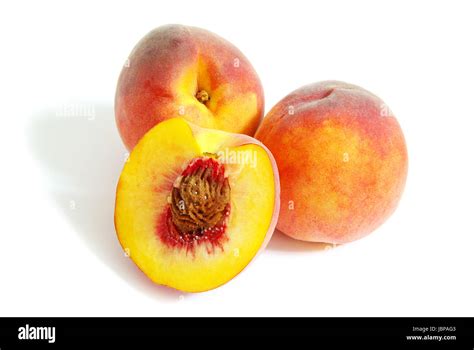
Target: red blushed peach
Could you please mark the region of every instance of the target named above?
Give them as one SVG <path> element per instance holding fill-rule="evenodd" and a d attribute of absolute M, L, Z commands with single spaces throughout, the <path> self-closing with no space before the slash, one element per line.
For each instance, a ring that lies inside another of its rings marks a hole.
<path fill-rule="evenodd" d="M 140 269 L 154 282 L 188 292 L 198 292 L 215 288 L 229 281 L 241 271 L 268 242 L 274 230 L 279 210 L 279 183 L 278 172 L 273 157 L 266 147 L 252 137 L 197 127 L 181 118 L 173 118 L 160 123 L 147 132 L 133 150 L 122 172 L 117 188 L 115 214 L 115 226 L 120 243 Z"/>
<path fill-rule="evenodd" d="M 272 152 L 279 168 L 281 183 L 281 207 L 277 228 L 289 236 L 300 240 L 333 243 L 344 243 L 358 239 L 370 233 L 385 221 L 396 208 L 405 185 L 408 163 L 406 144 L 402 131 L 396 119 L 380 98 L 357 86 L 335 81 L 327 81 L 306 86 L 294 91 L 278 103 L 266 116 L 256 135 Z"/>
<path fill-rule="evenodd" d="M 117 125 L 121 136 L 127 148 L 131 150 L 142 136 L 156 124 L 166 119 L 181 116 L 199 126 L 253 136 L 263 117 L 264 100 L 262 87 L 259 78 L 247 58 L 233 45 L 219 36 L 203 29 L 178 25 L 167 25 L 153 30 L 138 43 L 129 56 L 128 64 L 123 68 L 118 81 L 115 100 L 115 112 Z"/>

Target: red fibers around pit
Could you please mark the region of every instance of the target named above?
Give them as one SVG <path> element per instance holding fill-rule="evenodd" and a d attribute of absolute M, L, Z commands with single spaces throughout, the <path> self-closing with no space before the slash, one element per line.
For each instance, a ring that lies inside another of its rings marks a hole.
<path fill-rule="evenodd" d="M 228 218 L 230 214 L 230 203 L 226 207 L 224 216 L 220 223 L 212 227 L 205 229 L 199 229 L 195 231 L 186 233 L 180 232 L 173 222 L 171 210 L 169 204 L 166 208 L 163 214 L 158 218 L 157 229 L 157 233 L 162 243 L 170 248 L 181 249 L 185 249 L 186 253 L 190 252 L 194 254 L 196 247 L 204 244 L 208 253 L 213 253 L 216 247 L 223 250 L 223 244 L 229 239 L 226 235 L 227 225 Z M 212 168 L 212 179 L 217 182 L 228 181 L 225 175 L 225 170 L 224 166 L 214 159 L 205 157 L 206 158 L 198 158 L 191 161 L 182 174 L 183 177 L 193 174 L 202 168 Z"/>
<path fill-rule="evenodd" d="M 224 165 L 212 158 L 206 158 L 197 158 L 190 162 L 190 163 L 184 171 L 183 170 L 182 177 L 195 173 L 198 169 L 203 168 L 212 168 L 212 176 L 215 181 L 219 182 L 224 181 L 224 176 L 225 170 Z"/>

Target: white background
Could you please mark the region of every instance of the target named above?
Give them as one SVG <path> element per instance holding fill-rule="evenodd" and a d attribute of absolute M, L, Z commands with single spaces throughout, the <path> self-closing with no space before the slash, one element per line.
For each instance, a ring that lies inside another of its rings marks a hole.
<path fill-rule="evenodd" d="M 212 1 L 76 2 L 3 2 L 0 6 L 0 140 L 1 144 L 0 233 L 0 316 L 142 316 L 219 315 L 394 316 L 474 316 L 474 224 L 474 166 L 474 80 L 473 9 L 469 2 L 402 1 Z M 292 90 L 304 84 L 329 79 L 342 80 L 362 86 L 382 97 L 398 118 L 406 136 L 410 160 L 408 182 L 398 210 L 380 229 L 362 240 L 332 249 L 319 244 L 304 244 L 276 234 L 267 249 L 242 274 L 221 288 L 198 295 L 185 294 L 152 284 L 121 251 L 115 236 L 113 221 L 114 192 L 125 154 L 114 123 L 113 102 L 116 82 L 122 66 L 134 44 L 151 29 L 168 22 L 200 26 L 227 38 L 245 53 L 261 77 L 266 92 L 266 110 Z M 92 121 L 85 113 L 65 118 L 68 108 L 81 108 L 96 114 Z"/>

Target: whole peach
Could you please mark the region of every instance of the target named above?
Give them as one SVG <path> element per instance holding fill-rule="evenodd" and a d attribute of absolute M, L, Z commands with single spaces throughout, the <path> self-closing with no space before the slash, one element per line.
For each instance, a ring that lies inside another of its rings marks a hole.
<path fill-rule="evenodd" d="M 277 229 L 298 240 L 333 243 L 346 243 L 360 238 L 370 233 L 385 221 L 395 209 L 403 191 L 407 175 L 408 160 L 405 140 L 399 124 L 386 105 L 380 98 L 358 86 L 336 81 L 326 81 L 305 86 L 291 93 L 273 107 L 264 120 L 256 135 L 272 152 L 279 168 L 281 183 L 281 206 Z"/>
<path fill-rule="evenodd" d="M 142 136 L 157 123 L 173 117 L 182 117 L 199 126 L 237 133 L 247 134 L 253 136 L 263 117 L 264 100 L 262 87 L 259 78 L 247 58 L 233 45 L 219 36 L 200 28 L 177 25 L 166 25 L 151 31 L 135 46 L 122 70 L 118 82 L 115 100 L 115 113 L 118 129 L 127 148 L 131 150 Z"/>

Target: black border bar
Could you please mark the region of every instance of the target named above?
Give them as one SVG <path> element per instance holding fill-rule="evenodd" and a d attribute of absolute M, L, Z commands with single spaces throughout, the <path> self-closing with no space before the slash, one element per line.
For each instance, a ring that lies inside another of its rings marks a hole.
<path fill-rule="evenodd" d="M 312 344 L 331 344 L 330 349 L 337 345 L 352 346 L 383 349 L 389 347 L 415 349 L 425 348 L 430 349 L 474 349 L 474 318 L 255 318 L 72 318 L 0 318 L 0 350 L 16 349 L 57 348 L 67 348 L 71 346 L 83 346 L 89 348 L 95 346 L 140 348 L 139 345 L 154 344 L 158 347 L 164 346 L 163 337 L 175 337 L 182 344 L 196 345 L 196 338 L 214 338 L 227 337 L 234 338 L 248 336 L 279 338 L 290 337 L 304 342 L 313 337 L 317 343 Z M 20 331 L 29 330 L 34 338 L 36 334 L 48 336 L 45 327 L 54 327 L 55 343 L 50 342 L 46 339 L 19 339 Z M 33 327 L 40 327 L 43 331 L 34 332 Z"/>

